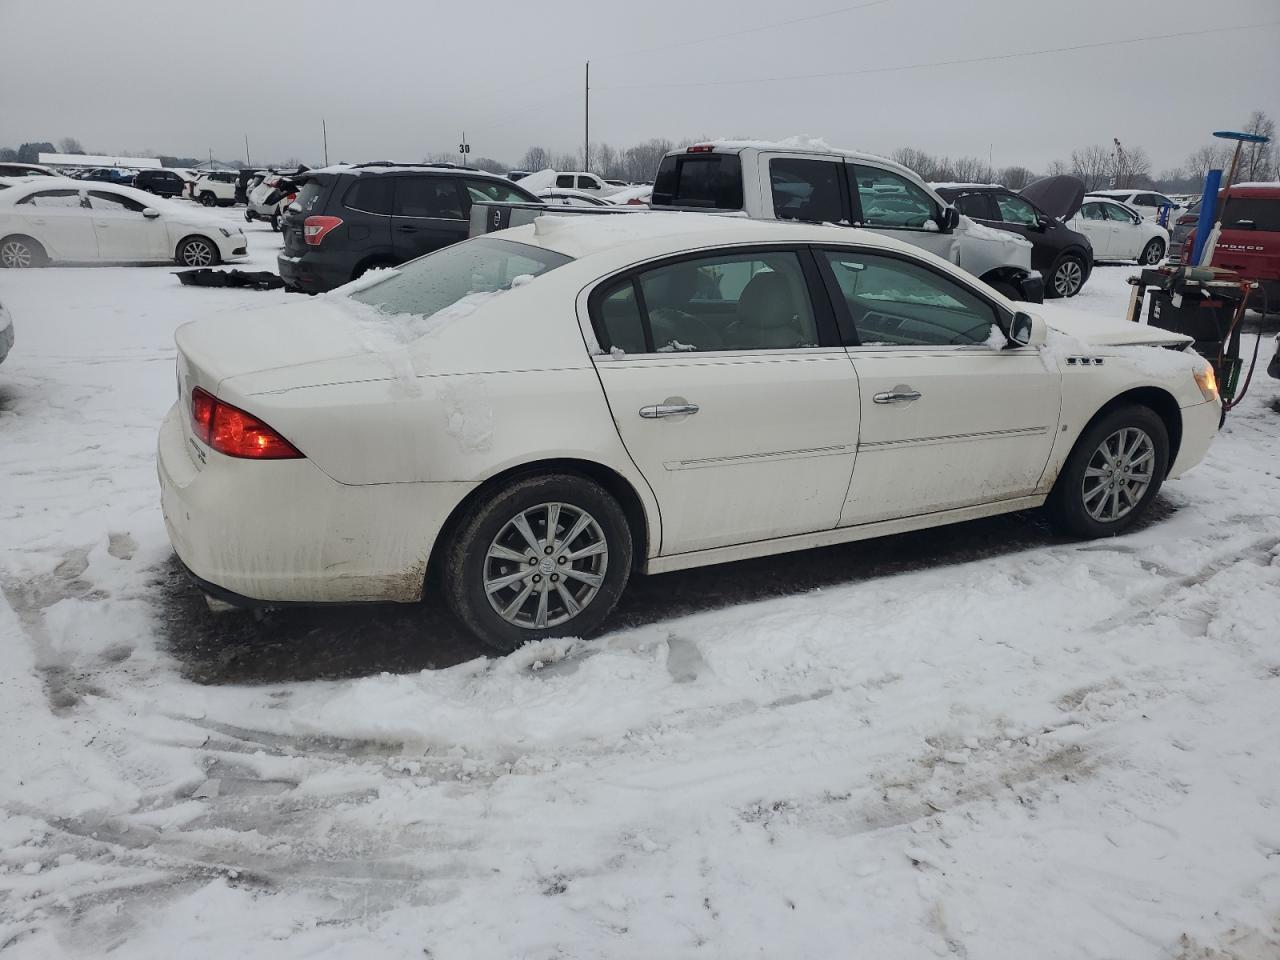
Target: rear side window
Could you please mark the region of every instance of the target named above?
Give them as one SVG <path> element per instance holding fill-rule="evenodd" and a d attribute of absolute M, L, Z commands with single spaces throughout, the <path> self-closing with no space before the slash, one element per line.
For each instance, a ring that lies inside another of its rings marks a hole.
<path fill-rule="evenodd" d="M 450 219 L 459 220 L 465 219 L 463 203 L 458 182 L 452 179 L 412 177 L 397 178 L 394 212 L 396 216 L 422 218 Z"/>
<path fill-rule="evenodd" d="M 865 225 L 892 228 L 927 229 L 929 223 L 937 224 L 935 204 L 931 197 L 918 185 L 891 171 L 855 164 L 851 169 L 855 180 L 862 213 L 862 221 Z"/>
<path fill-rule="evenodd" d="M 792 219 L 816 222 L 838 222 L 845 219 L 839 182 L 840 164 L 832 161 L 786 158 L 778 158 L 769 160 L 770 182 L 775 216 L 779 219 Z"/>
<path fill-rule="evenodd" d="M 652 198 L 652 205 L 699 207 L 710 209 L 741 209 L 743 204 L 741 162 L 739 156 L 730 154 L 670 155 L 662 160 L 656 177 Z"/>
<path fill-rule="evenodd" d="M 1094 221 L 1102 221 L 1106 219 L 1106 215 L 1102 204 L 1094 203 L 1087 203 L 1082 205 L 1080 212 L 1080 216 L 1084 219 Z"/>
<path fill-rule="evenodd" d="M 1117 204 L 1102 204 L 1104 210 L 1108 219 L 1113 221 L 1131 224 L 1137 223 L 1140 218 L 1135 214 L 1130 212 L 1123 207 Z"/>
<path fill-rule="evenodd" d="M 1251 229 L 1264 232 L 1280 232 L 1280 199 L 1245 197 L 1230 197 L 1226 203 L 1223 216 L 1223 227 L 1239 229 Z"/>
<path fill-rule="evenodd" d="M 556 181 L 556 186 L 562 188 L 574 188 L 574 177 L 571 175 L 558 175 Z"/>
<path fill-rule="evenodd" d="M 393 182 L 391 178 L 374 176 L 357 178 L 347 190 L 343 203 L 347 208 L 377 215 L 389 215 L 392 210 Z"/>
<path fill-rule="evenodd" d="M 603 328 L 605 342 L 612 348 L 618 348 L 627 353 L 648 353 L 645 337 L 643 320 L 637 300 L 634 281 L 628 280 L 602 299 L 600 305 L 600 322 Z"/>
<path fill-rule="evenodd" d="M 979 219 L 992 220 L 998 219 L 994 213 L 987 196 L 975 193 L 963 195 L 955 200 L 954 204 L 959 212 L 973 218 Z"/>

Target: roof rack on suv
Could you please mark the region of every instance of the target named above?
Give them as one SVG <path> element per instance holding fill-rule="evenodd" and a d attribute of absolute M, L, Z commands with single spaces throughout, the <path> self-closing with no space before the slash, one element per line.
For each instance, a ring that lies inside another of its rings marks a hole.
<path fill-rule="evenodd" d="M 419 163 L 383 161 L 373 161 L 351 165 L 355 168 L 381 168 L 385 167 L 402 168 L 443 168 L 456 169 L 480 172 L 478 168 L 447 162 L 425 162 Z"/>

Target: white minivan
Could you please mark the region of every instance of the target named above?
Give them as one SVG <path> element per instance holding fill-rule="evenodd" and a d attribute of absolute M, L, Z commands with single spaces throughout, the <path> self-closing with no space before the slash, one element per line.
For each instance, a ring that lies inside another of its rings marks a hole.
<path fill-rule="evenodd" d="M 921 247 L 961 267 L 1011 299 L 1034 302 L 1043 301 L 1043 278 L 1031 268 L 1031 244 L 1013 233 L 991 229 L 958 213 L 910 170 L 885 158 L 802 142 L 711 141 L 667 153 L 659 164 L 650 205 L 653 209 L 678 208 L 712 212 L 737 212 L 753 219 L 797 220 L 863 227 Z"/>

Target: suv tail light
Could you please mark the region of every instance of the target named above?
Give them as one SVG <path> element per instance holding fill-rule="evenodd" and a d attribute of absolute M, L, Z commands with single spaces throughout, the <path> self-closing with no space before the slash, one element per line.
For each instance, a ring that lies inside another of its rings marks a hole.
<path fill-rule="evenodd" d="M 292 459 L 303 458 L 303 454 L 269 426 L 249 413 L 219 400 L 201 388 L 197 387 L 192 391 L 191 411 L 192 427 L 196 436 L 213 449 L 228 456 L 250 459 Z"/>
<path fill-rule="evenodd" d="M 312 216 L 306 218 L 304 222 L 304 240 L 307 245 L 319 245 L 328 233 L 342 224 L 343 220 L 339 217 L 327 216 Z"/>

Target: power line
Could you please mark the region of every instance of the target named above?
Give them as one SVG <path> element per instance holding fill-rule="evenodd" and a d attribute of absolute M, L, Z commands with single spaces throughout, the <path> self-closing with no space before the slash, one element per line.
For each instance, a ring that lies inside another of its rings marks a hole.
<path fill-rule="evenodd" d="M 679 48 L 724 39 L 733 38 L 801 23 L 805 23 L 894 2 L 897 0 L 869 0 L 871 1 L 847 6 L 824 12 L 742 29 L 725 33 L 700 37 L 656 46 L 615 53 L 608 53 L 596 57 L 597 60 L 608 60 Z"/>
<path fill-rule="evenodd" d="M 1187 37 L 1258 29 L 1280 25 L 1278 20 L 1254 24 L 1195 30 L 1125 39 L 1101 41 L 1021 52 L 986 56 L 818 73 L 723 80 L 664 82 L 597 86 L 597 90 L 643 89 L 664 87 L 701 87 L 796 81 L 906 71 L 929 68 L 1013 60 L 1050 54 L 1141 43 Z"/>

